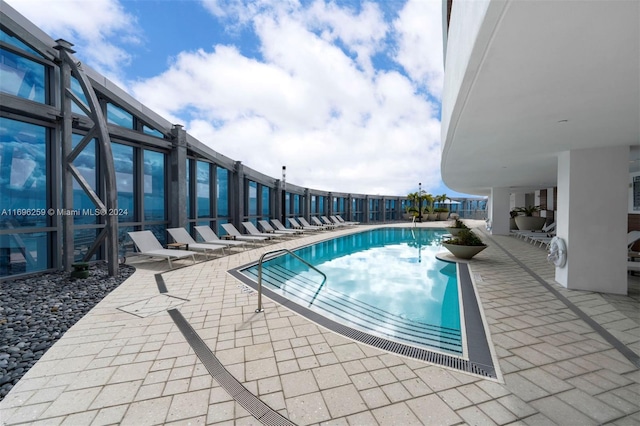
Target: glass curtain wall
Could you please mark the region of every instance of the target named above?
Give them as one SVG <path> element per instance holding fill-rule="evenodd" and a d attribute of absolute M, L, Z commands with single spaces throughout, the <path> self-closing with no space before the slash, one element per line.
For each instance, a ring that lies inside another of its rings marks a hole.
<path fill-rule="evenodd" d="M 48 131 L 45 127 L 6 118 L 0 116 L 0 277 L 43 270 L 51 266 L 49 246 L 54 233 L 53 222 L 55 215 L 49 212 L 49 199 L 50 195 L 47 183 L 50 172 L 48 157 L 49 149 Z"/>

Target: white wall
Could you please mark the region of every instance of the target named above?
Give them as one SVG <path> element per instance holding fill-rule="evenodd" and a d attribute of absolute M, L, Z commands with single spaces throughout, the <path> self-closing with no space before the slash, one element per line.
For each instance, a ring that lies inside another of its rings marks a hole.
<path fill-rule="evenodd" d="M 558 182 L 557 235 L 566 241 L 567 249 L 567 264 L 562 268 L 556 268 L 555 278 L 558 283 L 570 289 L 594 291 L 621 294 L 627 294 L 627 273 L 626 260 L 628 177 L 628 146 L 565 151 L 559 154 L 558 161 Z"/>

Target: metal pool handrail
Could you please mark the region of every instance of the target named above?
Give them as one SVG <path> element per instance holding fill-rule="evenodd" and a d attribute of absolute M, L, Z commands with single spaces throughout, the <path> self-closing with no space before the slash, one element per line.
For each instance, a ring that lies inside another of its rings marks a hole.
<path fill-rule="evenodd" d="M 265 311 L 262 307 L 262 266 L 264 259 L 267 255 L 283 252 L 286 252 L 299 260 L 310 268 L 318 272 L 324 277 L 321 285 L 323 285 L 327 278 L 325 274 L 317 268 L 305 260 L 288 249 L 279 249 L 264 253 L 260 258 L 258 264 L 258 307 L 254 312 L 259 313 Z"/>

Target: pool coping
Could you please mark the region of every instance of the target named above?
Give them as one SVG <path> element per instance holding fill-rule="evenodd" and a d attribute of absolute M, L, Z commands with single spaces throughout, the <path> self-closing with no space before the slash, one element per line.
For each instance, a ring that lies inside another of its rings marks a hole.
<path fill-rule="evenodd" d="M 450 260 L 444 260 L 449 262 L 456 263 L 457 267 L 459 287 L 463 304 L 464 325 L 465 330 L 463 344 L 466 349 L 466 358 L 448 354 L 402 343 L 370 334 L 337 322 L 290 300 L 264 286 L 261 290 L 263 295 L 284 307 L 331 331 L 358 342 L 399 355 L 482 377 L 488 379 L 499 380 L 500 375 L 491 349 L 489 335 L 467 262 L 454 262 Z M 226 271 L 242 283 L 257 291 L 258 284 L 240 271 L 259 263 L 255 261 Z"/>

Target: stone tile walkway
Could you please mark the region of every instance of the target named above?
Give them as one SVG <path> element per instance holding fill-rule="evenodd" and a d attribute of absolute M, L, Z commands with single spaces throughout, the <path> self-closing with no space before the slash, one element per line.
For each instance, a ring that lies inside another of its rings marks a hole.
<path fill-rule="evenodd" d="M 264 298 L 265 313 L 255 314 L 256 295 L 230 276 L 226 270 L 257 260 L 263 252 L 282 247 L 290 248 L 353 231 L 349 229 L 291 240 L 192 265 L 190 261 L 175 261 L 186 267 L 162 273 L 168 292 L 160 295 L 155 276 L 167 267 L 166 261 L 136 260 L 137 272 L 99 304 L 56 343 L 0 403 L 0 424 L 84 425 L 223 424 L 261 424 L 210 375 L 166 310 L 177 309 L 226 369 L 253 395 L 295 424 L 369 425 L 454 424 L 545 424 L 580 425 L 599 424 L 640 425 L 640 371 L 518 263 L 524 264 L 635 352 L 640 354 L 640 277 L 629 277 L 630 296 L 617 296 L 568 291 L 553 283 L 553 269 L 546 261 L 546 252 L 516 238 L 484 235 L 490 246 L 470 263 L 501 372 L 499 380 L 490 380 L 383 352 L 335 334 Z"/>

